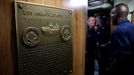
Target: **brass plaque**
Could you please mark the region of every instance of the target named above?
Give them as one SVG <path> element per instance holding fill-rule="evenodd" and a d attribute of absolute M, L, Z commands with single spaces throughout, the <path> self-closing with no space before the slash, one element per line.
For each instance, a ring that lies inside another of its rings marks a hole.
<path fill-rule="evenodd" d="M 67 75 L 72 72 L 72 31 L 71 27 L 72 23 L 71 24 L 72 15 L 72 11 L 70 10 L 63 9 L 52 7 L 48 7 L 46 6 L 29 3 L 23 2 L 15 2 L 15 7 L 16 23 L 17 45 L 18 55 L 19 75 Z"/>

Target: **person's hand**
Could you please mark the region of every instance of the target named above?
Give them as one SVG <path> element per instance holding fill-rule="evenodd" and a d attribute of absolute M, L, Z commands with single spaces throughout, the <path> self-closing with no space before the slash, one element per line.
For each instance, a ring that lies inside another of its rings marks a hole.
<path fill-rule="evenodd" d="M 111 63 L 109 65 L 107 69 L 107 70 L 111 70 L 116 63 L 117 60 L 115 59 L 113 59 Z"/>
<path fill-rule="evenodd" d="M 111 44 L 111 41 L 109 41 L 104 44 L 100 45 L 101 48 L 102 46 L 102 48 L 107 46 Z"/>

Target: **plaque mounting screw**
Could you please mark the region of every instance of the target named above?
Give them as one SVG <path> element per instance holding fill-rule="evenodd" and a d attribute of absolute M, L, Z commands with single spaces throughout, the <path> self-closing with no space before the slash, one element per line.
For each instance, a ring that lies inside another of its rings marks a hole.
<path fill-rule="evenodd" d="M 19 4 L 19 8 L 22 8 L 24 6 L 21 4 Z"/>
<path fill-rule="evenodd" d="M 69 10 L 69 13 L 72 14 L 72 12 L 73 11 Z"/>

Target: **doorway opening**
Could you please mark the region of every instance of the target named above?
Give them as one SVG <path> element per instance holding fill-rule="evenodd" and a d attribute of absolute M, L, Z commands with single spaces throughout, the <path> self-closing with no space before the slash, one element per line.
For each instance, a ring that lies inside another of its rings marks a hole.
<path fill-rule="evenodd" d="M 86 57 L 85 61 L 86 59 L 85 66 L 85 75 L 107 75 L 107 68 L 108 64 L 106 63 L 110 62 L 108 60 L 108 54 L 110 53 L 108 53 L 110 49 L 111 48 L 106 45 L 108 42 L 109 44 L 110 36 L 110 14 L 109 16 L 112 6 L 113 8 L 113 2 L 114 4 L 113 0 L 88 0 L 87 17 L 86 34 L 87 32 L 86 37 Z M 91 17 L 95 18 L 95 23 L 94 27 L 93 24 L 91 27 L 91 25 L 93 20 L 92 21 Z M 92 22 L 91 24 L 90 22 L 91 22 Z"/>

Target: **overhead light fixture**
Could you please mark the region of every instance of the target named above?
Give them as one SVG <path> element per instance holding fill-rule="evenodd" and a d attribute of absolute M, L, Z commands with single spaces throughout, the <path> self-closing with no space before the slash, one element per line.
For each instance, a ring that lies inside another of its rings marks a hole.
<path fill-rule="evenodd" d="M 87 0 L 71 0 L 70 3 L 71 6 L 74 7 L 78 7 L 87 6 L 88 2 Z"/>

